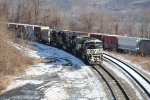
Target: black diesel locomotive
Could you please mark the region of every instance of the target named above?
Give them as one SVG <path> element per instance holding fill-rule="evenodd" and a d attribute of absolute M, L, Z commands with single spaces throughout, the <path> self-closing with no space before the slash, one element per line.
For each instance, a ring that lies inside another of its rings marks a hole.
<path fill-rule="evenodd" d="M 92 38 L 88 36 L 88 33 L 73 31 L 67 31 L 65 30 L 63 31 L 54 30 L 49 33 L 51 33 L 50 44 L 53 46 L 57 46 L 55 47 L 61 48 L 70 52 L 74 54 L 79 57 L 80 57 L 87 61 L 88 63 L 93 64 L 98 64 L 102 63 L 103 55 L 102 41 L 98 40 L 99 39 Z"/>

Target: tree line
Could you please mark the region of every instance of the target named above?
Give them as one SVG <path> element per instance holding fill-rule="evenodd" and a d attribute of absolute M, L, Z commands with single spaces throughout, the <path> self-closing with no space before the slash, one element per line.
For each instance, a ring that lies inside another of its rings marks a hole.
<path fill-rule="evenodd" d="M 50 27 L 50 28 L 77 31 L 93 32 L 106 33 L 110 34 L 123 35 L 136 36 L 144 38 L 150 38 L 150 9 L 143 9 L 138 10 L 139 15 L 136 19 L 128 17 L 128 19 L 122 19 L 122 16 L 117 13 L 103 9 L 92 9 L 88 8 L 83 10 L 77 14 L 74 14 L 66 11 L 57 6 L 57 4 L 48 6 L 47 0 L 19 0 L 16 5 L 16 3 L 14 4 L 14 0 L 1 0 L 0 3 L 0 20 L 3 21 L 9 22 L 24 23 L 33 24 L 46 25 Z M 15 7 L 12 7 L 12 4 L 15 5 Z M 131 10 L 133 9 L 129 9 L 129 11 Z M 126 15 L 125 15 L 123 16 L 128 16 Z"/>

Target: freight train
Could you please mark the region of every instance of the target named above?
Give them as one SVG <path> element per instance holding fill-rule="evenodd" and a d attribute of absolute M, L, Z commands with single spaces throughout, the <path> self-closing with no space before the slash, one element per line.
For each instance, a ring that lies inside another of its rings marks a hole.
<path fill-rule="evenodd" d="M 102 62 L 103 54 L 103 50 L 113 50 L 121 52 L 130 52 L 138 54 L 146 55 L 150 55 L 150 40 L 148 39 L 144 39 L 135 37 L 116 35 L 112 35 L 104 33 L 93 33 L 74 31 L 64 30 L 60 30 L 50 29 L 50 28 L 46 26 L 32 25 L 28 24 L 10 23 L 6 23 L 9 30 L 15 31 L 16 34 L 17 32 L 17 36 L 22 36 L 23 38 L 27 38 L 27 39 L 36 41 L 49 44 L 50 45 L 66 50 L 76 55 L 77 56 L 81 57 L 91 63 L 92 63 L 93 60 L 94 59 L 95 60 L 93 63 L 101 63 Z"/>
<path fill-rule="evenodd" d="M 85 61 L 90 64 L 101 64 L 103 60 L 103 50 L 102 41 L 98 39 L 90 37 L 89 38 L 89 33 L 85 32 L 74 31 L 64 30 L 60 30 L 50 29 L 49 27 L 45 26 L 32 25 L 26 24 L 10 23 L 6 23 L 9 30 L 10 30 L 17 34 L 17 37 L 22 37 L 23 39 L 27 39 L 36 41 L 41 42 L 45 44 L 51 45 L 58 48 L 62 49 L 74 54 L 79 57 L 81 57 Z"/>

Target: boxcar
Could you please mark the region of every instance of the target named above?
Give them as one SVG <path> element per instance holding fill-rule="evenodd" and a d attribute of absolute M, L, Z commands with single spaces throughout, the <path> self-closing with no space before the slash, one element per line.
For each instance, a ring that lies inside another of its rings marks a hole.
<path fill-rule="evenodd" d="M 117 35 L 113 35 L 98 33 L 90 33 L 90 37 L 93 37 L 98 39 L 102 41 L 103 43 L 103 49 L 116 50 L 118 45 L 118 42 Z"/>
<path fill-rule="evenodd" d="M 139 49 L 140 53 L 146 55 L 150 55 L 150 40 L 146 39 L 142 40 L 144 39 L 142 39 L 139 44 Z"/>
<path fill-rule="evenodd" d="M 103 47 L 103 49 L 116 50 L 118 46 L 118 40 L 116 35 L 107 35 L 105 33 L 102 37 Z"/>
<path fill-rule="evenodd" d="M 121 51 L 119 50 L 123 51 L 127 51 L 138 52 L 139 50 L 139 45 L 138 47 L 140 39 L 135 37 L 123 36 L 118 36 L 118 50 Z"/>
<path fill-rule="evenodd" d="M 53 30 L 48 28 L 50 27 L 42 26 L 41 29 L 41 41 L 46 43 L 50 43 L 50 34 L 52 31 Z"/>

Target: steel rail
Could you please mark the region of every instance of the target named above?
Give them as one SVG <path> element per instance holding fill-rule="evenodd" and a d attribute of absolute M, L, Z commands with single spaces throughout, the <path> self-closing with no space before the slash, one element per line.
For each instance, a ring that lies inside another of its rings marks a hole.
<path fill-rule="evenodd" d="M 105 57 L 104 58 L 112 62 L 118 66 L 123 70 L 136 82 L 141 88 L 150 99 L 150 94 L 146 88 L 136 79 L 133 75 L 124 68 L 114 61 L 109 58 Z M 114 58 L 115 57 L 112 57 L 108 55 L 106 55 L 118 61 L 119 62 L 120 62 L 128 67 L 130 65 L 127 66 L 126 64 L 122 63 L 123 62 L 119 60 Z M 144 78 L 143 79 L 146 81 Z M 134 71 L 134 70 L 133 69 L 133 71 Z M 136 71 L 135 70 L 135 72 L 136 72 Z M 138 74 L 138 73 L 137 72 L 137 74 Z M 139 75 L 140 75 L 140 74 L 139 73 Z M 141 77 L 142 77 L 142 76 L 141 75 Z"/>
<path fill-rule="evenodd" d="M 126 63 L 114 57 L 104 53 L 104 55 L 106 55 L 113 58 L 114 59 L 115 59 L 127 66 L 133 70 L 141 76 L 146 82 L 150 84 L 150 81 L 143 75 L 135 69 Z"/>
<path fill-rule="evenodd" d="M 123 94 L 126 100 L 129 100 L 129 97 L 119 82 L 108 70 L 100 65 L 101 68 L 114 80 L 119 88 Z"/>
<path fill-rule="evenodd" d="M 91 66 L 102 78 L 109 89 L 109 91 L 113 99 L 114 100 L 116 100 L 117 99 L 114 92 L 113 91 L 113 90 L 110 85 L 106 78 L 93 66 L 95 65 L 91 65 Z"/>

